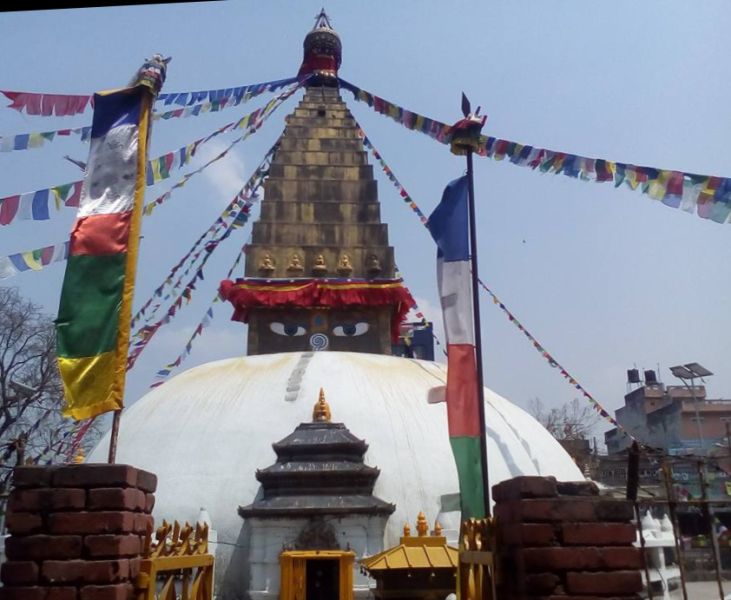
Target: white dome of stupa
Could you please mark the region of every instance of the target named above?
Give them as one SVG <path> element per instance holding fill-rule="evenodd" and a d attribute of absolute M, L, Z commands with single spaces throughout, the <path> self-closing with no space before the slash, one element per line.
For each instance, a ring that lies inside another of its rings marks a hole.
<path fill-rule="evenodd" d="M 341 422 L 356 436 L 369 444 L 364 462 L 381 470 L 373 494 L 397 508 L 388 520 L 383 548 L 397 544 L 405 522 L 411 522 L 421 509 L 432 523 L 438 517 L 447 532 L 456 535 L 459 519 L 457 474 L 449 442 L 443 390 L 446 380 L 446 367 L 437 363 L 383 355 L 343 352 L 292 352 L 227 359 L 198 366 L 176 376 L 138 400 L 122 415 L 116 461 L 154 472 L 159 477 L 154 514 L 158 523 L 162 518 L 193 521 L 205 506 L 218 537 L 217 555 L 225 561 L 242 530 L 243 520 L 237 513 L 237 507 L 250 504 L 261 487 L 254 474 L 277 460 L 271 444 L 289 435 L 300 422 L 310 422 L 320 388 L 324 389 L 334 422 Z M 534 418 L 513 403 L 485 389 L 490 485 L 520 475 L 552 475 L 561 480 L 583 480 L 582 474 L 568 454 Z M 89 457 L 89 462 L 105 462 L 109 441 L 107 433 Z"/>

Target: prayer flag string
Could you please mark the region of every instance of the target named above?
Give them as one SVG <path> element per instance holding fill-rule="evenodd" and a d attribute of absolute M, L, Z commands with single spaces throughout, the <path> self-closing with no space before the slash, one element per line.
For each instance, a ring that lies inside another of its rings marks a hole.
<path fill-rule="evenodd" d="M 150 214 L 156 206 L 163 203 L 174 189 L 184 186 L 191 177 L 198 174 L 213 163 L 226 156 L 232 147 L 244 140 L 259 129 L 270 115 L 301 86 L 298 83 L 268 102 L 263 108 L 258 109 L 236 121 L 226 125 L 211 134 L 177 150 L 148 161 L 147 178 L 147 186 L 152 185 L 170 177 L 172 170 L 188 163 L 198 147 L 223 132 L 238 129 L 245 129 L 246 133 L 230 144 L 225 150 L 196 170 L 186 175 L 170 190 L 145 206 L 146 214 Z M 58 211 L 62 207 L 78 207 L 83 181 L 76 181 L 36 191 L 0 198 L 0 225 L 7 225 L 16 220 L 49 220 L 51 201 Z"/>
<path fill-rule="evenodd" d="M 703 175 L 679 171 L 640 166 L 603 159 L 591 158 L 537 147 L 488 136 L 476 154 L 498 161 L 506 159 L 513 164 L 546 173 L 560 174 L 576 179 L 588 181 L 613 183 L 615 187 L 625 186 L 643 193 L 667 206 L 680 209 L 718 223 L 731 222 L 731 179 L 718 176 Z M 357 100 L 365 103 L 378 113 L 388 116 L 409 129 L 421 132 L 445 144 L 449 143 L 451 126 L 408 110 L 359 88 L 340 78 L 340 85 L 351 92 Z"/>
<path fill-rule="evenodd" d="M 0 258 L 0 280 L 11 277 L 21 272 L 31 270 L 38 271 L 53 263 L 65 261 L 68 256 L 69 241 L 62 243 L 32 250 L 8 255 Z"/>
<path fill-rule="evenodd" d="M 241 209 L 247 209 L 248 214 L 247 201 L 262 184 L 268 172 L 270 162 L 279 144 L 279 139 L 267 153 L 262 161 L 250 178 L 212 224 L 194 243 L 187 253 L 173 267 L 168 275 L 133 317 L 131 326 L 134 328 L 141 318 L 147 323 L 152 319 L 164 300 L 168 299 L 173 291 L 179 288 L 182 280 L 192 269 L 201 253 L 205 250 L 212 250 L 211 243 L 216 236 L 231 225 L 227 220 L 232 216 L 234 225 Z M 184 270 L 175 283 L 175 276 L 185 264 Z M 160 299 L 148 314 L 150 306 L 156 298 Z M 163 293 L 167 286 L 172 291 L 163 298 Z M 202 244 L 203 248 L 198 250 Z"/>
<path fill-rule="evenodd" d="M 527 337 L 534 347 L 548 363 L 553 368 L 558 369 L 561 374 L 575 390 L 579 391 L 597 413 L 620 431 L 634 440 L 635 438 L 613 418 L 609 412 L 554 358 L 522 324 L 496 295 L 482 280 L 478 278 L 479 285 L 493 300 L 494 304 L 498 306 L 512 324 Z M 376 149 L 361 127 L 356 124 L 364 145 L 371 153 L 377 161 L 388 178 L 395 186 L 403 200 L 420 220 L 426 228 L 426 217 L 387 164 L 380 153 Z"/>
<path fill-rule="evenodd" d="M 70 116 L 83 113 L 89 107 L 93 107 L 93 95 L 77 95 L 25 92 L 0 90 L 11 102 L 7 107 L 32 116 Z M 235 105 L 244 102 L 249 98 L 267 91 L 273 91 L 297 81 L 294 77 L 260 83 L 214 90 L 190 92 L 179 92 L 160 94 L 156 100 L 167 106 L 171 105 L 186 106 L 204 102 Z"/>
<path fill-rule="evenodd" d="M 258 84 L 257 88 L 251 85 L 252 91 L 241 96 L 235 95 L 224 97 L 219 100 L 177 108 L 162 112 L 153 112 L 153 120 L 167 120 L 175 118 L 185 118 L 218 111 L 243 104 L 264 92 L 273 91 L 282 86 L 268 87 L 268 84 Z M 54 141 L 58 137 L 80 136 L 81 142 L 88 142 L 90 138 L 91 125 L 82 127 L 61 129 L 52 131 L 28 133 L 0 136 L 0 152 L 7 152 L 40 148 L 46 143 Z M 296 81 L 292 80 L 280 80 L 286 83 Z"/>
<path fill-rule="evenodd" d="M 223 233 L 217 238 L 208 242 L 205 246 L 203 259 L 196 269 L 195 273 L 183 288 L 181 293 L 170 306 L 162 318 L 151 324 L 142 326 L 131 336 L 134 341 L 128 357 L 127 370 L 131 369 L 139 356 L 160 328 L 169 323 L 183 306 L 183 299 L 187 303 L 191 302 L 193 292 L 196 288 L 196 282 L 203 279 L 203 269 L 206 263 L 219 244 L 230 236 L 232 232 L 241 227 L 249 220 L 251 206 L 259 199 L 255 192 L 263 182 L 265 175 L 260 174 L 258 168 L 251 180 L 257 182 L 251 188 L 242 205 L 235 209 L 234 219 L 229 223 Z M 159 307 L 155 306 L 153 310 L 153 315 Z"/>
<path fill-rule="evenodd" d="M 211 323 L 214 316 L 213 309 L 214 305 L 223 300 L 222 296 L 217 292 L 201 320 L 194 329 L 193 333 L 185 344 L 184 349 L 176 358 L 176 359 L 158 371 L 155 376 L 155 381 L 148 387 L 153 388 L 157 387 L 166 381 L 174 370 L 181 365 L 184 360 L 191 354 L 194 340 L 202 334 L 203 330 L 207 328 Z M 249 248 L 246 243 L 241 249 L 229 270 L 225 279 L 230 279 L 234 271 L 240 263 Z"/>

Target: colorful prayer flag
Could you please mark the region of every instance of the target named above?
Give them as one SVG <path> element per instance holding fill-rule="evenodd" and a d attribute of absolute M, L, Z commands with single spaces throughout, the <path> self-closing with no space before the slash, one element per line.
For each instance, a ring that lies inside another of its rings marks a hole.
<path fill-rule="evenodd" d="M 72 229 L 69 254 L 56 323 L 58 360 L 66 397 L 65 415 L 80 420 L 123 407 L 123 399 L 131 313 L 145 182 L 147 143 L 153 96 L 147 86 L 140 86 L 95 94 L 90 153 L 76 221 Z"/>
<path fill-rule="evenodd" d="M 460 491 L 462 519 L 485 517 L 482 465 L 483 459 L 480 444 L 480 417 L 474 335 L 468 223 L 468 213 L 467 176 L 462 176 L 448 184 L 443 193 L 441 201 L 429 218 L 427 225 L 438 247 L 437 258 L 437 277 L 447 343 L 448 370 L 447 375 L 446 397 L 450 442 L 457 467 Z"/>

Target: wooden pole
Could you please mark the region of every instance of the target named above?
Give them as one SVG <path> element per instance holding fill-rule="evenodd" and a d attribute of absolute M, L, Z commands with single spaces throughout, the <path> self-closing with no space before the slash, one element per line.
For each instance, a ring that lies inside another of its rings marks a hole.
<path fill-rule="evenodd" d="M 115 410 L 113 416 L 112 429 L 111 429 L 109 450 L 108 461 L 109 464 L 114 464 L 116 460 L 116 454 L 119 430 L 120 419 L 122 410 Z"/>

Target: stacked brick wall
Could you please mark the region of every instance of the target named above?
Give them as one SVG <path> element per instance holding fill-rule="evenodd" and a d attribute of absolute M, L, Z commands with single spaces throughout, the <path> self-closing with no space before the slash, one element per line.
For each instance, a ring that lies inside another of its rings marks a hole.
<path fill-rule="evenodd" d="M 17 467 L 14 473 L 14 488 L 10 496 L 6 524 L 10 536 L 6 541 L 6 561 L 0 569 L 0 600 L 130 600 L 134 598 L 133 583 L 138 574 L 145 533 L 153 524 L 152 511 L 157 480 L 154 474 L 125 465 L 88 464 L 78 465 L 39 467 Z"/>
<path fill-rule="evenodd" d="M 641 575 L 642 563 L 641 551 L 632 545 L 635 540 L 635 528 L 632 523 L 633 509 L 629 502 L 600 497 L 595 484 L 588 482 L 561 483 L 550 477 L 518 477 L 493 486 L 502 579 L 498 594 L 499 600 L 636 600 L 643 586 Z"/>

